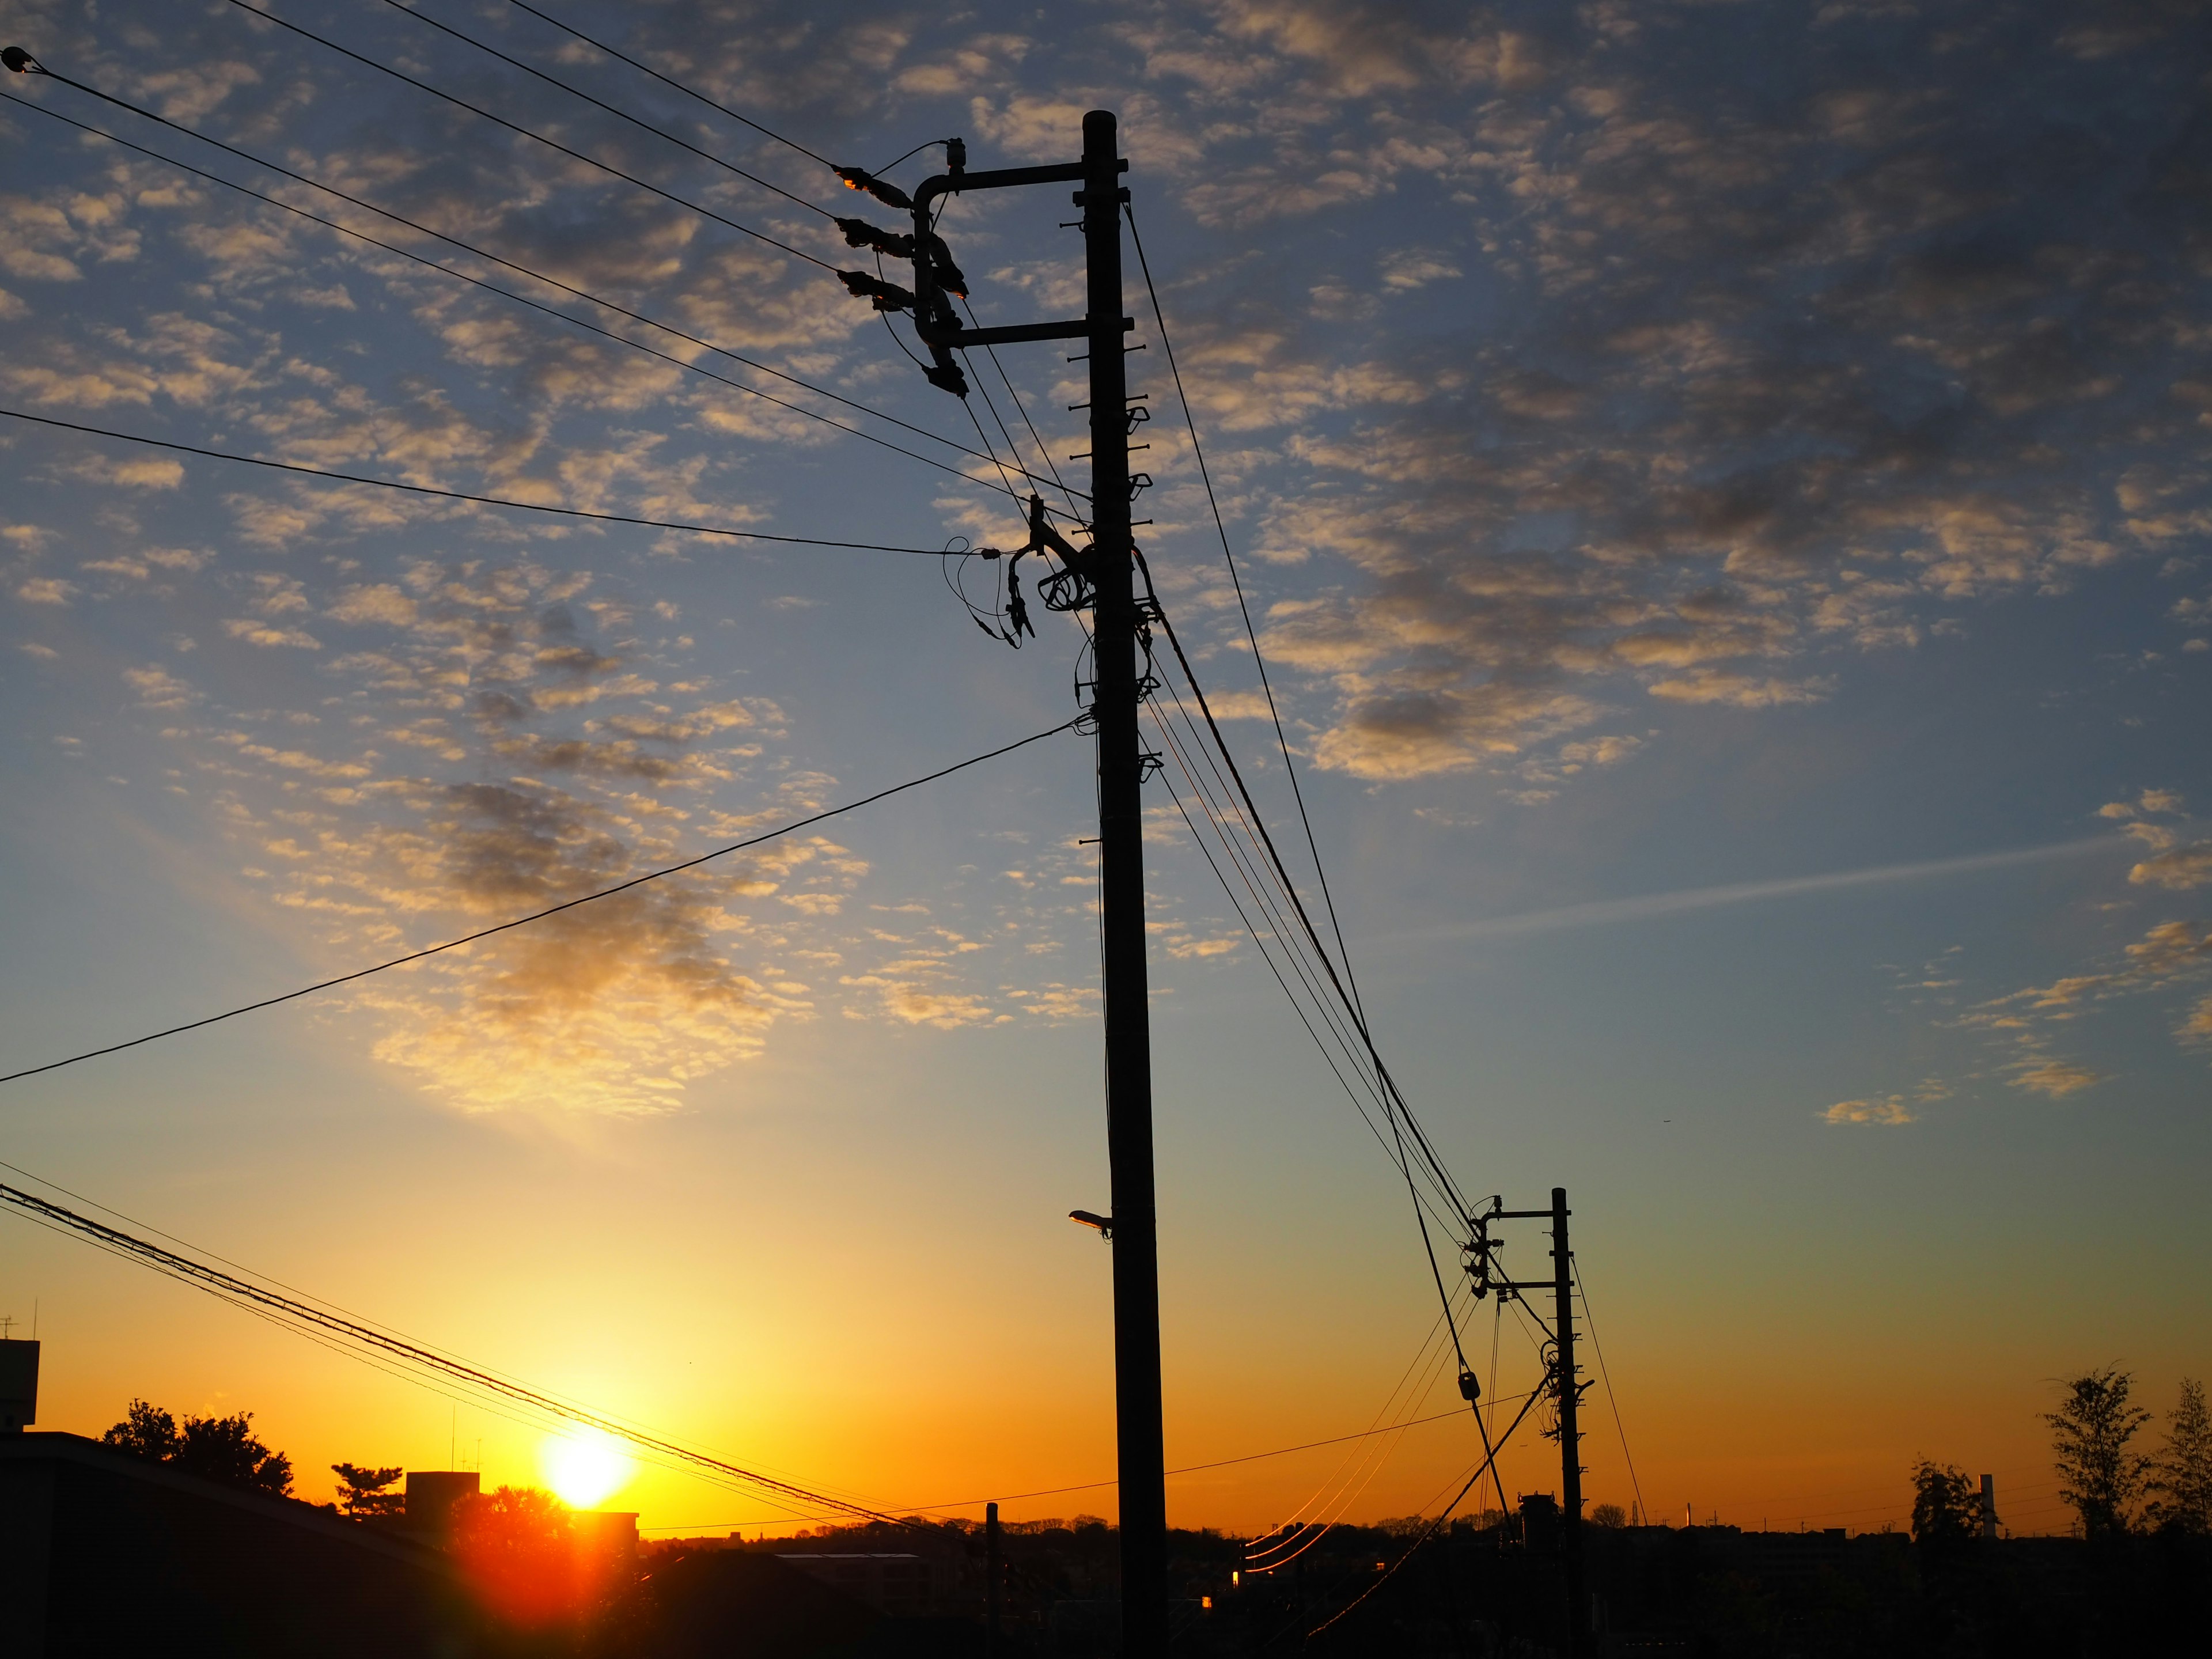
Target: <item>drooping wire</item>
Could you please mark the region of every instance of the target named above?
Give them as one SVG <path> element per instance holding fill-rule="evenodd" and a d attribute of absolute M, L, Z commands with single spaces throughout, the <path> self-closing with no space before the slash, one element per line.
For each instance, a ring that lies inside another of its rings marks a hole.
<path fill-rule="evenodd" d="M 877 419 L 981 460 L 993 459 L 967 446 L 551 276 L 323 182 L 167 119 L 125 100 L 39 66 L 28 71 L 52 79 L 234 156 L 439 241 L 465 253 Z M 28 100 L 2 94 L 14 103 L 191 174 L 330 228 L 347 236 L 397 253 L 434 270 L 658 356 L 653 349 L 362 233 Z M 989 488 L 997 488 L 967 473 L 755 388 L 696 369 L 735 388 Z"/>
<path fill-rule="evenodd" d="M 352 1347 L 369 1350 L 436 1374 L 459 1385 L 538 1413 L 592 1428 L 650 1452 L 744 1483 L 775 1497 L 840 1511 L 857 1519 L 908 1528 L 912 1524 L 878 1510 L 717 1458 L 635 1427 L 621 1419 L 591 1411 L 367 1324 L 347 1319 L 238 1274 L 219 1269 L 17 1188 L 0 1184 L 0 1201 L 43 1224 L 68 1230 L 81 1237 L 231 1302 L 258 1307 L 294 1329 L 304 1325 Z"/>
<path fill-rule="evenodd" d="M 1124 204 L 1124 210 L 1176 391 L 1244 625 L 1311 856 L 1355 1008 L 1359 1008 L 1358 988 L 1309 817 L 1249 607 L 1193 415 L 1136 223 L 1132 204 Z"/>
<path fill-rule="evenodd" d="M 1650 1513 L 1644 1503 L 1620 1410 L 1618 1396 L 1611 1382 L 1602 1352 L 1595 1330 L 1586 1287 L 1580 1271 L 1578 1258 L 1570 1250 L 1569 1261 L 1576 1288 L 1582 1298 L 1585 1329 L 1589 1334 L 1615 1425 L 1638 1510 L 1648 1525 Z"/>
<path fill-rule="evenodd" d="M 630 66 L 739 123 L 827 167 L 835 165 L 812 150 L 710 98 L 690 87 L 590 36 L 524 0 L 510 0 L 511 3 L 584 44 Z"/>
<path fill-rule="evenodd" d="M 428 26 L 489 55 L 541 81 L 678 147 L 802 208 L 833 220 L 836 216 L 828 210 L 769 181 L 666 131 L 507 54 L 486 43 L 428 15 L 402 0 L 386 0 L 386 3 Z"/>
<path fill-rule="evenodd" d="M 1253 942 L 1328 1066 L 1393 1166 L 1406 1173 L 1401 1153 L 1367 1109 L 1346 1074 L 1346 1068 L 1358 1079 L 1386 1119 L 1389 1107 L 1364 1067 L 1359 1051 L 1337 1022 L 1337 1012 L 1297 946 L 1297 934 L 1284 927 L 1249 866 L 1260 862 L 1242 854 L 1224 825 L 1231 810 L 1216 803 L 1181 738 L 1154 705 L 1147 705 L 1168 750 L 1190 785 L 1191 792 L 1252 901 L 1253 908 L 1269 925 L 1264 932 L 1252 919 L 1170 780 L 1170 793 L 1200 851 Z M 1278 942 L 1290 972 L 1302 985 L 1305 996 L 1294 990 L 1268 945 L 1269 938 Z M 1341 1066 L 1315 1022 L 1316 1017 L 1334 1040 L 1346 1063 Z M 1306 999 L 1314 1002 L 1314 1016 L 1307 1013 Z"/>
<path fill-rule="evenodd" d="M 1481 1464 L 1471 1474 L 1459 1492 L 1394 1563 L 1352 1602 L 1307 1633 L 1309 1642 L 1340 1620 L 1376 1592 L 1449 1520 L 1451 1515 L 1484 1474 L 1494 1468 L 1498 1450 L 1490 1447 Z M 1540 1389 L 1529 1396 L 1507 1431 L 1507 1441 L 1545 1391 Z"/>
<path fill-rule="evenodd" d="M 389 960 L 192 1021 L 0 1076 L 1 1085 L 186 1032 L 296 1000 L 448 951 L 708 864 L 731 854 L 772 841 L 988 762 L 1071 729 L 1078 721 L 1071 720 L 999 747 L 780 827 L 562 902 Z"/>
<path fill-rule="evenodd" d="M 117 431 L 0 407 L 1 416 L 133 444 L 331 482 L 370 486 L 424 496 L 592 521 L 677 531 L 715 537 L 851 550 L 884 551 L 942 558 L 943 550 L 801 537 L 532 502 L 306 466 L 299 464 L 224 452 L 167 440 Z"/>
<path fill-rule="evenodd" d="M 441 89 L 390 65 L 385 64 L 244 0 L 228 2 L 254 17 L 270 22 L 492 123 L 695 214 L 834 274 L 839 270 L 834 264 L 686 198 Z"/>
<path fill-rule="evenodd" d="M 1014 408 L 1020 416 L 1052 480 L 1067 501 L 1070 515 L 1080 521 L 1079 512 L 1075 504 L 1076 492 L 1072 492 L 1062 478 L 1048 446 L 1043 441 L 993 345 L 986 344 L 984 349 L 1005 386 Z M 967 311 L 971 329 L 980 326 L 971 305 L 964 295 L 961 297 L 963 309 Z M 1007 440 L 1009 449 L 1018 457 L 1018 448 L 1009 433 Z"/>
<path fill-rule="evenodd" d="M 1152 593 L 1152 608 L 1197 700 L 1216 750 L 1220 754 L 1253 826 L 1266 846 L 1269 860 L 1279 873 L 1300 925 L 1352 1021 L 1376 1077 L 1423 1163 L 1428 1165 L 1455 1212 L 1455 1231 L 1465 1226 L 1474 1212 L 1423 1130 L 1389 1073 L 1364 1018 L 1360 1017 L 1291 880 L 1256 807 L 1182 644 L 1158 600 L 1141 551 L 1134 555 Z"/>

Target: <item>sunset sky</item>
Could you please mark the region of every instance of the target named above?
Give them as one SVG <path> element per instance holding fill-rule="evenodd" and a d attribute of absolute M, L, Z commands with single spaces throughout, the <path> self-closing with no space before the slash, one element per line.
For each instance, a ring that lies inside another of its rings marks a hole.
<path fill-rule="evenodd" d="M 1678 1522 L 1880 1526 L 1922 1454 L 1996 1475 L 2019 1531 L 2063 1527 L 2039 1412 L 2083 1368 L 2132 1370 L 2146 1405 L 2212 1370 L 2212 40 L 2182 1 L 846 5 L 546 0 L 552 15 L 831 160 L 867 167 L 958 133 L 975 168 L 1073 158 L 1087 109 L 1118 112 L 1128 183 L 1377 1040 L 1468 1193 L 1535 1206 L 1564 1185 L 1607 1372 L 1589 1398 L 1587 1493 Z M 347 988 L 0 1088 L 0 1161 L 419 1340 L 756 1468 L 898 1510 L 1114 1514 L 1109 1255 L 1071 1208 L 1106 1209 L 1089 739 L 1070 735 L 556 921 Z M 932 557 L 717 540 L 343 487 L 0 419 L 0 1071 L 16 1071 L 346 972 L 870 793 L 1073 716 L 1080 634 L 1053 614 L 1019 653 L 985 637 Z M 50 81 L 4 75 L 0 407 L 234 453 L 605 513 L 938 549 L 954 538 L 1017 544 L 997 473 Z M 1443 1413 L 1391 1392 L 1433 1332 L 1435 1296 L 1401 1182 L 1330 1076 L 1158 783 L 1147 787 L 1168 1449 L 1171 1468 Z M 827 270 L 214 0 L 0 3 L 0 40 L 68 77 L 946 438 L 978 447 L 957 404 Z M 0 1213 L 0 1315 L 40 1322 L 43 1426 L 95 1434 L 143 1395 L 179 1412 L 246 1410 L 327 1498 L 337 1459 L 544 1482 L 560 1450 L 538 1431 L 303 1341 L 82 1244 Z M 373 0 L 272 0 L 262 8 L 831 264 L 860 264 L 828 220 Z M 1132 256 L 1133 386 L 1151 395 L 1137 511 L 1158 585 L 1280 842 L 1304 848 L 1165 355 Z M 580 45 L 510 0 L 419 0 L 416 9 L 833 212 L 896 225 L 825 167 Z M 1340 1445 L 1176 1476 L 1170 1520 L 1255 1531 L 1333 1491 L 1354 1518 L 1429 1510 L 1480 1455 L 1462 1416 L 1407 1430 L 1354 1491 Z M 1074 314 L 1080 251 L 1064 191 L 960 199 L 941 226 L 985 323 Z M 58 112 L 953 464 L 948 472 L 83 134 Z M 1068 482 L 1086 475 L 1083 368 L 1052 344 L 999 354 Z M 671 1532 L 774 1525 L 760 1500 L 651 1466 L 605 1500 Z M 1498 1391 L 1529 1387 L 1532 1343 L 1486 1304 L 1465 1332 Z M 1509 1492 L 1555 1489 L 1556 1449 L 1524 1428 L 1503 1465 Z M 1547 1267 L 1538 1224 L 1520 1224 L 1508 1262 Z"/>

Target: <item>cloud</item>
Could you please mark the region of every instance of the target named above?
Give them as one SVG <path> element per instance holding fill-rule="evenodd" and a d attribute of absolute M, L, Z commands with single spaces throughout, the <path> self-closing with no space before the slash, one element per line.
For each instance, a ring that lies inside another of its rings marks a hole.
<path fill-rule="evenodd" d="M 300 629 L 279 626 L 255 618 L 231 618 L 223 620 L 222 627 L 230 636 L 259 647 L 289 647 L 314 650 L 321 649 L 320 641 Z"/>
<path fill-rule="evenodd" d="M 1667 700 L 1695 704 L 1718 704 L 1743 708 L 1765 708 L 1820 701 L 1832 690 L 1830 683 L 1816 680 L 1795 684 L 1774 678 L 1759 678 L 1723 670 L 1704 669 L 1686 677 L 1654 682 L 1649 688 L 1650 695 Z"/>
<path fill-rule="evenodd" d="M 2017 1073 L 2010 1080 L 2012 1085 L 2043 1094 L 2057 1100 L 2106 1080 L 2101 1074 L 2066 1061 L 2052 1059 L 2019 1061 Z"/>
<path fill-rule="evenodd" d="M 124 671 L 123 678 L 136 693 L 142 706 L 159 709 L 178 709 L 199 700 L 199 692 L 158 665 Z"/>
<path fill-rule="evenodd" d="M 2128 876 L 2130 883 L 2182 890 L 2212 883 L 2212 840 L 2202 840 L 2160 853 L 2132 866 Z"/>
<path fill-rule="evenodd" d="M 63 579 L 48 577 L 26 579 L 16 589 L 16 598 L 27 605 L 67 606 L 76 589 L 75 585 Z"/>
<path fill-rule="evenodd" d="M 1827 1108 L 1821 1115 L 1831 1125 L 1871 1125 L 1903 1126 L 1917 1121 L 1902 1096 L 1893 1095 L 1879 1099 L 1856 1099 L 1839 1102 Z"/>

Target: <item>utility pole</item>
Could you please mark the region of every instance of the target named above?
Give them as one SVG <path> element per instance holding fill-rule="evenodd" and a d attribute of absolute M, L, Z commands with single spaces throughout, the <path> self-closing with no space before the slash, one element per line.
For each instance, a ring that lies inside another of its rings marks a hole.
<path fill-rule="evenodd" d="M 1095 683 L 1102 896 L 1102 969 L 1110 1176 L 1123 1651 L 1127 1659 L 1159 1659 L 1167 1653 L 1164 1483 L 1153 1140 L 1140 787 L 1145 767 L 1139 731 L 1138 621 L 1131 545 L 1127 380 L 1122 341 L 1121 198 L 1115 115 L 1095 110 L 1084 117 L 1084 188 L 1079 196 L 1086 252 L 1092 461 Z"/>
<path fill-rule="evenodd" d="M 1552 1190 L 1553 1249 L 1555 1273 L 1555 1313 L 1558 1374 L 1559 1431 L 1562 1457 L 1562 1557 L 1569 1620 L 1568 1652 L 1572 1656 L 1586 1651 L 1585 1632 L 1589 1620 L 1583 1581 L 1581 1474 L 1577 1415 L 1580 1391 L 1574 1352 L 1571 1255 L 1569 1238 L 1567 1195 L 1564 1187 Z"/>
<path fill-rule="evenodd" d="M 1567 1654 L 1573 1659 L 1589 1651 L 1590 1611 L 1583 1583 L 1581 1469 L 1579 1460 L 1578 1407 L 1582 1390 L 1575 1354 L 1572 1262 L 1566 1189 L 1553 1188 L 1549 1210 L 1504 1211 L 1495 1198 L 1488 1212 L 1474 1218 L 1474 1235 L 1468 1243 L 1467 1271 L 1474 1280 L 1477 1294 L 1526 1298 L 1528 1292 L 1551 1290 L 1553 1298 L 1553 1322 L 1549 1385 L 1557 1407 L 1557 1435 L 1561 1449 L 1560 1552 L 1567 1621 Z M 1489 1224 L 1494 1221 L 1541 1218 L 1552 1222 L 1552 1281 L 1516 1281 L 1492 1273 L 1492 1253 L 1498 1246 L 1489 1235 Z"/>
<path fill-rule="evenodd" d="M 1134 325 L 1123 313 L 1121 235 L 1123 161 L 1114 113 L 1096 110 L 1084 116 L 1081 162 L 968 173 L 963 147 L 951 152 L 948 173 L 928 179 L 913 197 L 915 292 L 889 305 L 912 304 L 918 336 L 940 356 L 933 384 L 965 390 L 948 354 L 964 346 L 1060 338 L 1085 339 L 1089 363 L 1092 514 L 1091 545 L 1062 556 L 1090 587 L 1095 670 L 1091 710 L 1096 730 L 1101 876 L 1102 971 L 1111 1217 L 1091 1218 L 1112 1243 L 1123 1655 L 1126 1659 L 1164 1659 L 1168 1649 L 1165 1521 L 1156 1216 L 1140 787 L 1148 762 L 1139 738 L 1139 704 L 1151 687 L 1138 662 L 1141 617 L 1134 592 L 1127 393 L 1122 337 Z M 1081 321 L 963 328 L 945 295 L 931 204 L 946 193 L 1066 181 L 1079 182 L 1087 274 L 1087 313 Z M 871 179 L 854 185 L 899 206 L 908 199 Z M 876 291 L 861 272 L 855 293 Z"/>
<path fill-rule="evenodd" d="M 986 1659 L 997 1659 L 1001 1650 L 1000 1613 L 1003 1574 L 1000 1505 L 994 1501 L 987 1504 L 986 1529 Z"/>

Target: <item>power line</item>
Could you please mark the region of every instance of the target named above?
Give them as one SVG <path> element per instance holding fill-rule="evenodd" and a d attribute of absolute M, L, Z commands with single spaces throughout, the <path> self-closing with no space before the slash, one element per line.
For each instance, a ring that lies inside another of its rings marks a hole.
<path fill-rule="evenodd" d="M 530 502 L 309 467 L 297 464 L 233 453 L 1 408 L 0 416 L 105 438 L 325 480 L 382 488 L 422 495 L 589 520 L 665 529 L 711 536 L 853 550 L 884 551 L 942 558 L 943 550 L 792 536 Z"/>
<path fill-rule="evenodd" d="M 61 1227 L 111 1252 L 129 1257 L 232 1303 L 253 1305 L 295 1329 L 303 1324 L 353 1347 L 371 1350 L 535 1412 L 598 1430 L 655 1454 L 742 1481 L 766 1492 L 865 1520 L 909 1527 L 893 1516 L 702 1453 L 362 1323 L 344 1318 L 58 1206 L 27 1191 L 0 1184 L 0 1200 L 43 1224 Z"/>
<path fill-rule="evenodd" d="M 830 262 L 732 219 L 512 121 L 349 48 L 243 0 L 229 0 L 240 9 L 330 49 L 351 60 L 396 79 L 674 204 L 835 274 L 838 268 Z"/>
<path fill-rule="evenodd" d="M 1190 1474 L 1393 1433 L 1458 1417 L 1460 1413 L 1455 1410 L 1401 1423 L 1283 1448 L 1163 1471 L 1169 1477 Z M 932 1514 L 971 1507 L 988 1503 L 1006 1503 L 1041 1497 L 1105 1489 L 1119 1484 L 1111 1479 L 1048 1489 L 925 1504 L 893 1504 L 886 1506 L 894 1510 L 919 1514 Z M 701 1528 L 732 1527 L 763 1523 L 758 1517 L 732 1521 L 704 1522 L 640 1528 L 644 1532 L 681 1531 L 685 1526 Z M 805 1520 L 837 1518 L 833 1516 L 794 1517 Z"/>
<path fill-rule="evenodd" d="M 963 470 L 893 443 L 878 436 L 774 395 L 605 328 L 494 284 L 471 274 L 448 267 L 413 251 L 385 241 L 330 219 L 136 143 L 35 103 L 0 94 L 21 107 L 54 118 L 211 183 L 218 185 L 376 248 L 422 265 L 428 270 L 477 288 L 671 364 L 688 373 L 694 374 L 854 436 L 984 488 L 1004 490 L 1005 487 L 976 477 Z M 708 344 L 708 349 L 805 387 L 817 393 L 932 438 L 964 453 L 975 453 L 954 441 L 940 438 L 888 415 L 884 415 L 791 376 Z M 616 311 L 688 340 L 693 337 L 576 290 L 579 296 Z M 456 241 L 464 250 L 502 264 L 509 263 Z M 565 286 L 531 271 L 523 273 L 556 287 Z M 396 222 L 409 223 L 393 215 Z M 695 339 L 693 343 L 708 344 Z"/>
<path fill-rule="evenodd" d="M 1437 1518 L 1392 1565 L 1355 1600 L 1307 1634 L 1309 1641 L 1343 1619 L 1389 1582 L 1412 1556 L 1446 1522 L 1469 1491 L 1495 1463 L 1498 1448 L 1494 1446 Z M 1540 1389 L 1531 1395 L 1498 1444 L 1502 1448 L 1545 1391 Z"/>
<path fill-rule="evenodd" d="M 1386 1108 L 1401 1118 L 1427 1167 L 1461 1218 L 1473 1212 L 1389 1073 L 1364 1018 L 1360 1017 L 1295 889 L 1253 800 L 1183 648 L 1153 589 L 1152 606 L 1197 701 L 1212 739 L 1244 805 L 1247 817 L 1264 844 L 1268 860 L 1279 874 L 1304 934 L 1311 945 L 1340 1002 L 1352 1014 L 1353 1025 L 1389 1103 Z M 1146 570 L 1148 589 L 1152 586 L 1140 551 L 1136 556 L 1139 568 Z"/>
<path fill-rule="evenodd" d="M 193 1021 L 1 1076 L 2 1085 L 132 1048 L 295 1000 L 469 945 L 703 865 L 730 854 L 769 842 L 990 761 L 1073 727 L 1081 715 L 1057 726 L 849 802 L 669 866 L 662 867 L 601 890 L 390 960 Z"/>
<path fill-rule="evenodd" d="M 633 58 L 588 35 L 523 0 L 511 0 L 511 3 L 578 40 L 639 70 L 823 166 L 834 168 L 836 165 L 815 152 Z"/>
<path fill-rule="evenodd" d="M 1619 1436 L 1639 1513 L 1649 1518 L 1650 1510 L 1644 1505 L 1620 1414 L 1617 1394 L 1611 1382 L 1601 1348 L 1595 1331 L 1594 1321 L 1577 1258 L 1570 1253 L 1570 1264 L 1577 1289 L 1582 1293 L 1584 1328 L 1589 1334 Z"/>
<path fill-rule="evenodd" d="M 431 27 L 472 46 L 554 87 L 683 149 L 802 208 L 834 220 L 836 215 L 680 137 L 535 68 L 398 0 L 385 0 L 387 4 Z"/>
<path fill-rule="evenodd" d="M 1355 975 L 1291 757 L 1266 666 L 1195 423 L 1136 224 L 1133 204 L 1124 204 L 1124 210 L 1160 335 L 1219 539 L 1289 780 L 1356 1010 L 1364 1018 Z"/>
<path fill-rule="evenodd" d="M 220 150 L 236 158 L 305 185 L 489 263 L 690 343 L 784 381 L 859 412 L 879 419 L 982 461 L 993 459 L 982 452 L 969 449 L 963 443 L 922 428 L 720 345 L 599 296 L 410 218 L 319 180 L 168 119 L 120 97 L 52 70 L 26 54 L 20 72 L 51 79 Z M 211 174 L 204 173 L 174 158 L 164 155 L 27 100 L 15 100 L 23 107 L 33 109 L 160 161 L 307 216 L 362 240 L 375 242 L 375 239 L 325 219 Z M 827 419 L 816 412 L 775 398 L 765 392 L 725 380 L 728 384 L 797 412 L 895 449 L 882 440 Z M 531 306 L 536 303 L 433 262 L 424 261 L 434 268 Z M 997 487 L 924 457 L 914 457 L 991 489 Z M 553 312 L 568 321 L 579 321 L 562 313 Z M 623 343 L 649 351 L 635 341 Z M 406 254 L 420 261 L 422 255 Z M 913 452 L 902 450 L 898 453 L 913 455 Z"/>

